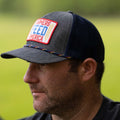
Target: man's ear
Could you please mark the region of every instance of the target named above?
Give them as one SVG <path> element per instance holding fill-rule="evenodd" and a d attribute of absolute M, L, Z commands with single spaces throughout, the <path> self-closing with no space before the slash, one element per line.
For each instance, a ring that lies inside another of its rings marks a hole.
<path fill-rule="evenodd" d="M 92 58 L 89 58 L 85 59 L 79 67 L 78 70 L 79 74 L 81 77 L 82 81 L 86 81 L 90 80 L 93 76 L 95 76 L 97 66 L 97 62 Z"/>

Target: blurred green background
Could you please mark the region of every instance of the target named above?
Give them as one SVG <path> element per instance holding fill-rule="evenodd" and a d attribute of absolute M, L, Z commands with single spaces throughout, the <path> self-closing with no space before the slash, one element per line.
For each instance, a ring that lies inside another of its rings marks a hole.
<path fill-rule="evenodd" d="M 93 0 L 63 0 L 59 1 L 51 0 L 36 0 L 32 1 L 28 0 L 0 0 L 0 53 L 1 53 L 18 48 L 22 47 L 26 42 L 26 38 L 32 25 L 36 19 L 47 13 L 55 11 L 66 11 L 70 10 L 88 19 L 93 22 L 100 32 L 104 42 L 106 51 L 105 60 L 105 72 L 102 81 L 101 89 L 103 94 L 112 99 L 116 101 L 120 101 L 120 97 L 119 93 L 120 89 L 120 54 L 119 56 L 120 46 L 120 1 L 116 0 L 103 0 L 99 1 Z M 6 120 L 14 120 L 28 116 L 32 115 L 35 112 L 33 108 L 32 101 L 32 97 L 28 86 L 23 81 L 23 77 L 27 68 L 29 64 L 26 62 L 17 58 L 8 60 L 0 58 L 0 116 Z"/>

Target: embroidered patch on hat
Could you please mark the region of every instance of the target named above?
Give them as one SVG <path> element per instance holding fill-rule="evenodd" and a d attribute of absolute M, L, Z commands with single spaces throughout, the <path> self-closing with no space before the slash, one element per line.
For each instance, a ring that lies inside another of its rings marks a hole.
<path fill-rule="evenodd" d="M 52 36 L 53 32 L 54 32 L 57 25 L 57 22 L 47 19 L 41 18 L 37 20 L 36 21 L 31 29 L 29 34 L 27 38 L 27 41 L 33 41 L 45 44 L 48 44 Z"/>

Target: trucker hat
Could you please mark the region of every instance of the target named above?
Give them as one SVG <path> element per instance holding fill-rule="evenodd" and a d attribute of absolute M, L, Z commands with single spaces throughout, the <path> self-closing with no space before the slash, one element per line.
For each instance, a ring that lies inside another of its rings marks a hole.
<path fill-rule="evenodd" d="M 35 63 L 50 63 L 57 62 L 72 58 L 73 59 L 78 59 L 83 60 L 87 58 L 92 58 L 96 60 L 98 62 L 102 62 L 104 59 L 104 45 L 101 37 L 98 31 L 94 25 L 91 22 L 84 18 L 71 12 L 52 12 L 36 20 L 36 21 L 33 25 L 29 33 L 27 38 L 26 45 L 24 45 L 24 47 L 11 51 L 1 54 L 1 57 L 6 58 L 20 58 L 27 61 Z"/>

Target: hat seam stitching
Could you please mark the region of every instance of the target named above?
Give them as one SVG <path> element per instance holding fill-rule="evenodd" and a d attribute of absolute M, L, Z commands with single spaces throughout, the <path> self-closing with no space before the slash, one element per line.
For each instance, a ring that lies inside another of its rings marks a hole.
<path fill-rule="evenodd" d="M 64 57 L 68 59 L 72 58 L 70 56 L 66 56 L 63 54 L 56 53 L 55 51 L 51 51 L 47 49 L 39 47 L 40 46 L 29 45 L 31 44 L 27 44 L 23 46 L 26 47 L 27 47 L 41 50 L 49 53 L 52 54 L 56 55 L 60 57 Z"/>

